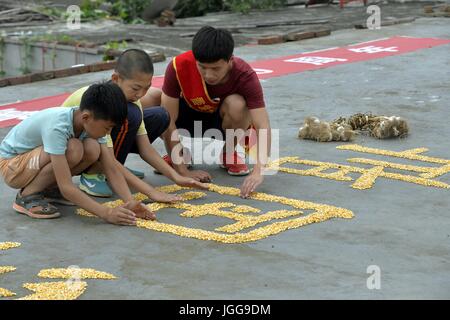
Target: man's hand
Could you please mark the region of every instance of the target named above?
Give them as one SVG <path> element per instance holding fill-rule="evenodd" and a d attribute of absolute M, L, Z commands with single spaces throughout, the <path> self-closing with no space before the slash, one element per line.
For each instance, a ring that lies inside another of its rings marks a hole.
<path fill-rule="evenodd" d="M 244 182 L 241 187 L 240 197 L 244 198 L 248 198 L 252 192 L 254 192 L 259 185 L 263 182 L 264 178 L 265 177 L 261 174 L 260 170 L 254 170 L 244 181 Z"/>
<path fill-rule="evenodd" d="M 128 209 L 121 206 L 118 207 L 109 209 L 107 214 L 103 217 L 102 218 L 109 223 L 118 225 L 135 226 L 136 224 L 136 216 L 134 212 Z"/>
<path fill-rule="evenodd" d="M 180 174 L 186 177 L 191 178 L 197 181 L 205 183 L 211 182 L 212 178 L 209 173 L 206 172 L 201 170 L 194 170 L 190 171 L 187 171 Z"/>
<path fill-rule="evenodd" d="M 159 191 L 155 189 L 149 194 L 146 195 L 152 200 L 156 202 L 171 203 L 184 200 L 182 198 L 182 197 L 176 195 L 170 194 L 163 192 Z"/>
<path fill-rule="evenodd" d="M 202 183 L 194 179 L 195 178 L 186 177 L 179 175 L 178 177 L 174 179 L 174 181 L 177 185 L 185 187 L 195 188 L 203 190 L 207 190 L 208 189 L 208 185 L 204 183 Z"/>
<path fill-rule="evenodd" d="M 134 212 L 135 216 L 142 219 L 149 220 L 156 220 L 156 214 L 148 209 L 148 208 L 139 201 L 134 200 L 130 200 L 132 201 L 127 202 L 123 207 L 128 209 Z"/>

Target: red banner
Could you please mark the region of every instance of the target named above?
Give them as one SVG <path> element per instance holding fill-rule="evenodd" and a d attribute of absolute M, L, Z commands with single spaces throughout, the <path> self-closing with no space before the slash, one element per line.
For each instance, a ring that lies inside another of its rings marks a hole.
<path fill-rule="evenodd" d="M 320 69 L 334 66 L 344 64 L 383 58 L 450 43 L 450 40 L 433 38 L 417 38 L 397 36 L 395 37 L 370 41 L 339 48 L 332 48 L 289 56 L 273 59 L 256 61 L 250 63 L 257 73 L 260 79 L 266 79 L 306 71 Z M 59 106 L 69 96 L 69 92 L 59 95 L 42 98 L 0 106 L 0 128 L 11 126 L 16 124 L 28 116 L 33 112 L 47 108 Z M 161 88 L 164 79 L 161 75 L 153 78 L 152 86 Z"/>

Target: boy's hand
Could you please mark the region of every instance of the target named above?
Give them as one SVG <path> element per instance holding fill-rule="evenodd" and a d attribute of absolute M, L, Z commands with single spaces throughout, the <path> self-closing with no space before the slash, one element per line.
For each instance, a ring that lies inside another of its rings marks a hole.
<path fill-rule="evenodd" d="M 184 173 L 182 173 L 182 175 L 188 178 L 191 178 L 195 180 L 200 182 L 207 183 L 212 181 L 212 176 L 211 178 L 210 174 L 205 171 L 199 170 L 191 170 L 193 171 L 188 171 Z"/>
<path fill-rule="evenodd" d="M 184 200 L 179 196 L 178 195 L 174 195 L 166 193 L 156 190 L 155 190 L 151 192 L 153 193 L 147 195 L 150 199 L 156 202 L 171 203 Z"/>
<path fill-rule="evenodd" d="M 240 194 L 241 198 L 248 198 L 252 192 L 254 192 L 259 185 L 263 182 L 264 178 L 264 177 L 261 173 L 257 171 L 253 171 L 244 181 L 244 182 L 241 187 Z"/>
<path fill-rule="evenodd" d="M 135 226 L 136 224 L 136 217 L 135 213 L 128 209 L 121 206 L 114 208 L 110 208 L 110 209 L 105 217 L 103 217 L 104 220 L 112 224 L 121 225 L 131 226 Z"/>
<path fill-rule="evenodd" d="M 195 188 L 205 190 L 209 189 L 208 188 L 208 184 L 202 183 L 194 179 L 195 178 L 186 177 L 179 175 L 174 181 L 177 185 L 185 187 Z"/>
<path fill-rule="evenodd" d="M 137 218 L 148 220 L 156 220 L 156 214 L 148 209 L 147 207 L 140 202 L 135 200 L 132 200 L 128 202 L 122 207 L 129 209 L 133 212 Z"/>

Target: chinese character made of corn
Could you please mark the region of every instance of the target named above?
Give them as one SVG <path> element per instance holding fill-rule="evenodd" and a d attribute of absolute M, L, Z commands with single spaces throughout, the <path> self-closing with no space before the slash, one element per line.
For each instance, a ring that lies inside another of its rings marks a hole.
<path fill-rule="evenodd" d="M 264 193 L 253 193 L 249 199 L 265 202 L 271 202 L 290 207 L 289 209 L 277 210 L 262 213 L 260 209 L 245 205 L 237 205 L 231 202 L 219 202 L 196 204 L 187 203 L 187 201 L 198 199 L 205 200 L 206 193 L 189 191 L 181 195 L 185 201 L 171 204 L 161 203 L 153 203 L 148 206 L 150 210 L 156 212 L 166 208 L 176 208 L 182 211 L 180 216 L 186 218 L 198 218 L 208 215 L 231 219 L 232 223 L 215 228 L 214 231 L 188 227 L 156 221 L 138 220 L 137 226 L 141 228 L 178 235 L 183 237 L 194 238 L 201 240 L 211 240 L 224 243 L 241 243 L 255 241 L 280 233 L 287 230 L 301 227 L 309 224 L 322 222 L 332 218 L 344 218 L 349 219 L 353 217 L 353 213 L 349 210 L 332 206 L 272 195 Z M 210 184 L 209 191 L 239 198 L 240 189 Z M 159 188 L 162 192 L 176 192 L 187 188 L 172 185 Z M 115 207 L 124 203 L 120 200 L 104 204 L 111 207 Z M 94 216 L 82 209 L 78 209 L 78 214 L 85 216 Z M 145 196 L 141 194 L 135 195 L 136 200 L 145 200 Z M 305 214 L 306 210 L 312 212 Z"/>
<path fill-rule="evenodd" d="M 272 162 L 269 167 L 287 173 L 308 176 L 312 176 L 339 181 L 354 181 L 348 174 L 353 173 L 357 173 L 362 175 L 350 186 L 355 189 L 363 190 L 372 188 L 377 179 L 381 177 L 430 187 L 449 189 L 450 185 L 433 179 L 450 172 L 450 160 L 425 156 L 421 154 L 429 150 L 425 148 L 419 148 L 407 150 L 399 152 L 365 147 L 355 144 L 347 145 L 338 146 L 337 149 L 405 159 L 409 160 L 425 162 L 437 164 L 442 166 L 421 166 L 409 165 L 363 158 L 353 158 L 347 159 L 347 162 L 370 165 L 374 167 L 368 168 L 325 162 L 302 159 L 298 157 L 284 157 Z M 289 163 L 310 166 L 313 168 L 303 170 L 281 166 Z M 418 173 L 418 175 L 403 174 L 385 171 L 387 169 L 410 171 Z M 331 169 L 335 171 L 331 172 L 326 171 Z"/>

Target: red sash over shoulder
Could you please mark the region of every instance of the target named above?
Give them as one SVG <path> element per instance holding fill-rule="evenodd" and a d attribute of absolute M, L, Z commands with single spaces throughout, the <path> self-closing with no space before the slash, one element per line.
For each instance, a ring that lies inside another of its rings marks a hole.
<path fill-rule="evenodd" d="M 204 80 L 197 68 L 196 61 L 192 51 L 189 51 L 177 56 L 173 60 L 173 64 L 182 93 L 183 97 L 191 108 L 199 112 L 212 113 L 216 111 L 219 106 L 220 102 L 213 101 L 209 96 Z"/>

